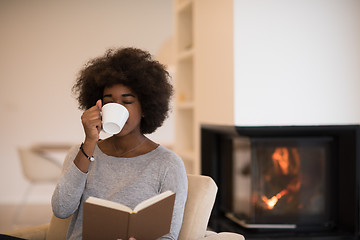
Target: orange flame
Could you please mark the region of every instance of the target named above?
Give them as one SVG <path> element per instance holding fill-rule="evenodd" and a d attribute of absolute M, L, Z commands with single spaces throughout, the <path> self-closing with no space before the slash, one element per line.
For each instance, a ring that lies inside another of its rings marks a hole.
<path fill-rule="evenodd" d="M 301 183 L 298 177 L 299 173 L 300 161 L 300 157 L 296 148 L 290 149 L 293 157 L 293 162 L 291 162 L 289 155 L 289 149 L 285 147 L 279 147 L 275 149 L 272 155 L 273 168 L 274 172 L 278 175 L 294 175 L 294 179 L 288 184 L 286 188 L 272 197 L 268 198 L 265 196 L 260 197 L 265 204 L 265 208 L 269 209 L 269 210 L 273 209 L 278 202 L 282 197 L 290 192 L 299 190 Z"/>
<path fill-rule="evenodd" d="M 265 196 L 262 196 L 262 199 L 266 205 L 266 208 L 270 210 L 274 208 L 274 207 L 277 203 L 279 199 L 283 196 L 289 192 L 285 189 L 283 190 L 279 193 L 269 199 Z"/>
<path fill-rule="evenodd" d="M 290 163 L 289 158 L 289 152 L 287 148 L 283 147 L 280 147 L 276 148 L 272 156 L 272 159 L 275 167 L 280 167 L 280 171 L 285 175 L 288 175 L 289 171 L 289 167 Z"/>

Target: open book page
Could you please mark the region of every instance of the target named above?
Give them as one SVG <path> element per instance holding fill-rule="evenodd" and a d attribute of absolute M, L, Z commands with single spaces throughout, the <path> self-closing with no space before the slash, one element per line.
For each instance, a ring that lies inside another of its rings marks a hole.
<path fill-rule="evenodd" d="M 106 207 L 115 209 L 120 210 L 130 213 L 134 211 L 130 208 L 122 204 L 108 200 L 98 198 L 94 197 L 89 197 L 86 201 L 86 202 L 98 205 L 104 206 Z"/>
<path fill-rule="evenodd" d="M 165 192 L 142 202 L 136 208 L 137 213 L 133 211 L 128 207 L 122 204 L 94 197 L 90 197 L 84 202 L 83 221 L 83 240 L 114 239 L 127 239 L 132 236 L 138 239 L 156 239 L 170 232 L 170 230 L 175 199 L 175 193 L 168 191 L 170 192 Z"/>
<path fill-rule="evenodd" d="M 84 205 L 83 218 L 83 240 L 88 240 L 111 239 L 128 239 L 128 225 L 129 219 L 132 214 L 127 211 L 118 210 L 118 208 L 112 208 L 107 206 L 91 203 L 85 201 Z"/>
<path fill-rule="evenodd" d="M 152 239 L 150 240 L 156 239 L 170 232 L 173 211 L 175 199 L 175 193 L 167 193 L 162 195 L 164 197 L 158 197 L 162 200 L 157 199 L 156 202 L 152 204 L 147 203 L 143 204 L 148 206 L 141 209 L 137 212 L 130 215 L 129 232 L 129 236 L 135 237 L 135 239 Z"/>
<path fill-rule="evenodd" d="M 171 195 L 176 194 L 171 191 L 167 191 L 165 192 L 164 192 L 148 199 L 140 203 L 134 208 L 133 212 L 136 213 L 141 210 L 161 200 L 166 198 Z"/>

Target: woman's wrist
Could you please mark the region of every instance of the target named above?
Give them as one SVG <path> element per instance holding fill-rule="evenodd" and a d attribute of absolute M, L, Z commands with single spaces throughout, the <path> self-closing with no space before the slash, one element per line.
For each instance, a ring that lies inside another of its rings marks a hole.
<path fill-rule="evenodd" d="M 96 141 L 89 139 L 85 138 L 84 142 L 81 144 L 81 148 L 80 150 L 86 154 L 84 154 L 87 158 L 87 156 L 90 157 L 93 155 L 97 141 Z"/>
<path fill-rule="evenodd" d="M 94 152 L 95 146 L 97 142 L 91 141 L 88 140 L 90 139 L 85 139 L 85 141 L 81 144 L 81 148 L 79 150 L 78 154 L 74 160 L 75 165 L 79 168 L 82 172 L 87 173 L 91 161 L 91 157 L 92 157 Z"/>
<path fill-rule="evenodd" d="M 88 153 L 87 155 L 83 147 L 84 143 L 81 143 L 80 149 L 83 154 L 88 160 L 93 161 L 95 160 L 93 156 L 91 154 L 89 157 Z"/>

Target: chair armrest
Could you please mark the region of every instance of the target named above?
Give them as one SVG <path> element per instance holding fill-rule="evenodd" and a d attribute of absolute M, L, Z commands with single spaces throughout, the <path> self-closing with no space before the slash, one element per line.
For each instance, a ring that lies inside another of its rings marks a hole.
<path fill-rule="evenodd" d="M 228 232 L 221 232 L 217 234 L 220 236 L 220 239 L 233 240 L 245 240 L 244 236 L 240 234 Z"/>
<path fill-rule="evenodd" d="M 206 231 L 206 233 L 205 237 L 201 238 L 201 240 L 245 240 L 245 238 L 241 235 L 236 233 L 224 232 L 218 233 L 211 231 Z"/>
<path fill-rule="evenodd" d="M 10 231 L 6 233 L 5 234 L 16 237 L 31 240 L 44 240 L 46 239 L 46 235 L 49 224 L 42 224 L 44 225 L 33 226 L 16 229 L 12 231 Z"/>

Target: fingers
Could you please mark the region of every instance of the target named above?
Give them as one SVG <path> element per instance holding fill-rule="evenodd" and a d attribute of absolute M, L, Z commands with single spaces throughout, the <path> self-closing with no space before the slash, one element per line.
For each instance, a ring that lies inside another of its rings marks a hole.
<path fill-rule="evenodd" d="M 87 110 L 82 114 L 81 119 L 85 133 L 86 137 L 90 140 L 92 140 L 97 141 L 99 138 L 99 134 L 101 130 L 101 126 L 102 126 L 100 110 L 101 110 L 101 100 L 98 100 L 95 106 L 92 107 Z"/>
<path fill-rule="evenodd" d="M 102 101 L 100 98 L 96 103 L 96 105 L 101 112 L 102 106 Z"/>

